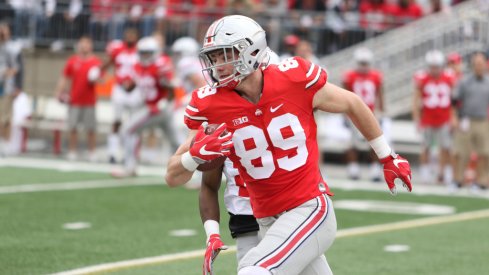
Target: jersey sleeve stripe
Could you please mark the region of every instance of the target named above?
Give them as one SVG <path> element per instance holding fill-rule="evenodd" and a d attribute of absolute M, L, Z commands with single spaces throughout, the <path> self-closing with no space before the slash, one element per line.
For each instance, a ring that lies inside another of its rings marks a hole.
<path fill-rule="evenodd" d="M 318 80 L 322 71 L 322 70 L 320 67 L 317 71 L 317 73 L 314 79 L 312 80 L 308 83 L 307 83 L 305 88 L 307 89 L 314 85 Z"/>
<path fill-rule="evenodd" d="M 313 72 L 315 67 L 317 66 L 313 63 L 311 63 L 311 65 L 306 75 L 306 78 L 309 78 Z"/>
<path fill-rule="evenodd" d="M 196 113 L 200 111 L 196 108 L 190 105 L 187 105 L 186 109 L 187 109 L 193 112 L 197 112 Z"/>
<path fill-rule="evenodd" d="M 200 121 L 206 121 L 209 120 L 205 117 L 201 116 L 192 116 L 186 113 L 183 115 L 190 119 Z"/>

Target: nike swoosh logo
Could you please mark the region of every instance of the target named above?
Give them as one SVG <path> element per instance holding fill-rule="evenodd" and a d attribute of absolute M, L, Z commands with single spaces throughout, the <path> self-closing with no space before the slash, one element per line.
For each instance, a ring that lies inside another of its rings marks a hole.
<path fill-rule="evenodd" d="M 283 103 L 281 104 L 274 108 L 275 107 L 270 107 L 270 111 L 273 113 L 277 111 L 277 110 L 283 106 Z"/>
<path fill-rule="evenodd" d="M 206 145 L 204 145 L 204 146 L 200 148 L 199 153 L 202 155 L 208 156 L 211 155 L 221 155 L 221 153 L 219 153 L 211 151 L 207 151 L 205 148 Z"/>
<path fill-rule="evenodd" d="M 399 168 L 398 164 L 401 163 L 406 162 L 404 163 L 408 163 L 408 161 L 406 160 L 396 159 L 395 158 L 393 162 L 396 167 Z"/>

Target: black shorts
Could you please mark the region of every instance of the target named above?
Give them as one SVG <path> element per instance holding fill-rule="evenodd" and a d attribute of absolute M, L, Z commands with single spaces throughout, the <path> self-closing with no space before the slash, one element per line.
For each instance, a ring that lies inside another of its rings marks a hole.
<path fill-rule="evenodd" d="M 235 215 L 231 213 L 229 213 L 230 217 L 229 222 L 229 227 L 231 234 L 232 237 L 235 238 L 240 235 L 245 233 L 254 232 L 259 230 L 259 226 L 257 222 L 255 217 L 252 215 Z"/>

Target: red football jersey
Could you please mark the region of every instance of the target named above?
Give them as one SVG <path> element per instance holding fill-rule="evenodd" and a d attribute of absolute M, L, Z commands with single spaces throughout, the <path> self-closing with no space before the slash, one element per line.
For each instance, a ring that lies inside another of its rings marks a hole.
<path fill-rule="evenodd" d="M 133 68 L 138 60 L 137 54 L 136 47 L 128 47 L 124 42 L 117 40 L 110 42 L 107 46 L 106 51 L 109 56 L 113 62 L 115 67 L 115 71 L 116 83 L 120 84 L 127 78 L 131 77 Z"/>
<path fill-rule="evenodd" d="M 422 92 L 422 108 L 420 122 L 421 126 L 438 127 L 450 121 L 451 117 L 451 94 L 455 81 L 454 76 L 444 71 L 440 76 L 436 78 L 425 72 L 420 72 L 415 74 L 414 79 L 415 79 L 416 87 Z"/>
<path fill-rule="evenodd" d="M 171 59 L 165 55 L 161 55 L 155 62 L 148 66 L 144 66 L 139 62 L 134 65 L 133 75 L 132 77 L 143 95 L 148 106 L 154 106 L 162 99 L 168 97 L 168 90 L 161 85 L 163 81 L 171 82 L 173 75 L 173 67 Z"/>
<path fill-rule="evenodd" d="M 96 99 L 95 85 L 88 80 L 88 71 L 93 67 L 97 66 L 101 66 L 101 60 L 97 57 L 93 55 L 87 58 L 83 58 L 78 55 L 73 55 L 68 59 L 66 63 L 63 71 L 63 75 L 71 80 L 70 104 L 76 106 L 91 106 L 95 105 Z"/>
<path fill-rule="evenodd" d="M 382 84 L 383 78 L 382 73 L 376 70 L 370 70 L 366 73 L 360 73 L 354 70 L 346 72 L 343 77 L 343 83 L 345 88 L 353 92 L 358 95 L 369 108 L 374 112 L 377 96 L 380 91 Z"/>
<path fill-rule="evenodd" d="M 212 124 L 226 123 L 229 131 L 233 132 L 234 147 L 229 157 L 246 183 L 250 197 L 254 215 L 258 218 L 273 216 L 295 207 L 329 190 L 320 173 L 318 161 L 317 128 L 314 117 L 312 101 L 315 94 L 327 82 L 327 74 L 322 68 L 298 57 L 286 60 L 278 65 L 271 65 L 263 70 L 263 86 L 261 99 L 256 105 L 244 99 L 236 92 L 226 87 L 216 89 L 212 89 L 207 86 L 193 92 L 191 101 L 186 109 L 185 122 L 190 129 L 197 129 L 204 120 Z"/>

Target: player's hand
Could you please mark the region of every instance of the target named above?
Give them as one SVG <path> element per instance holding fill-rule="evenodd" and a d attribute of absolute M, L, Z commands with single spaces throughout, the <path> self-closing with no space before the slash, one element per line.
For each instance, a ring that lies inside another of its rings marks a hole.
<path fill-rule="evenodd" d="M 203 123 L 199 128 L 195 137 L 193 145 L 190 148 L 189 152 L 193 159 L 199 164 L 211 161 L 219 157 L 224 156 L 229 156 L 231 148 L 233 147 L 232 134 L 228 131 L 225 135 L 226 128 L 226 124 L 222 123 L 212 134 L 206 134 L 205 129 L 208 123 Z"/>
<path fill-rule="evenodd" d="M 207 243 L 207 245 L 203 267 L 203 274 L 206 275 L 212 275 L 212 266 L 215 259 L 218 255 L 221 250 L 225 250 L 229 248 L 222 242 L 222 241 L 219 234 L 211 234 Z"/>
<path fill-rule="evenodd" d="M 383 165 L 384 174 L 385 180 L 389 188 L 392 195 L 396 195 L 397 193 L 395 184 L 394 180 L 398 178 L 402 180 L 405 188 L 410 192 L 412 191 L 411 178 L 411 170 L 409 162 L 407 160 L 396 154 L 392 154 L 387 157 L 380 160 Z"/>

